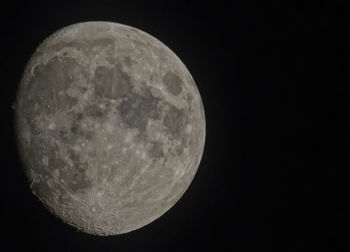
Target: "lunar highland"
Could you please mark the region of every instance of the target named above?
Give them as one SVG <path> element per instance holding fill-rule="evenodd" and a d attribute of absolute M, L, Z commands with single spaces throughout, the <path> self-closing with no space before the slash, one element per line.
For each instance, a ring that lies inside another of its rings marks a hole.
<path fill-rule="evenodd" d="M 65 222 L 87 233 L 98 235 L 113 235 L 130 232 L 150 223 L 162 215 L 176 203 L 189 186 L 195 175 L 202 156 L 205 139 L 205 117 L 201 98 L 193 78 L 181 60 L 166 46 L 156 38 L 136 28 L 111 22 L 86 22 L 67 26 L 48 37 L 37 49 L 29 61 L 23 74 L 14 106 L 15 110 L 15 124 L 19 153 L 32 191 L 51 212 Z"/>

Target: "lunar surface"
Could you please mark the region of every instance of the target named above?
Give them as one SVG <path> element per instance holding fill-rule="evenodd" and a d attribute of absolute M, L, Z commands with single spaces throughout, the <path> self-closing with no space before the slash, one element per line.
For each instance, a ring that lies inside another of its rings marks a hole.
<path fill-rule="evenodd" d="M 15 124 L 19 153 L 28 178 L 31 190 L 50 211 L 65 222 L 85 232 L 97 235 L 114 235 L 129 232 L 149 224 L 163 214 L 175 204 L 191 183 L 198 168 L 203 151 L 205 139 L 205 119 L 203 105 L 196 85 L 189 72 L 181 61 L 168 47 L 152 36 L 135 28 L 115 23 L 105 22 L 87 22 L 72 25 L 59 30 L 47 38 L 37 49 L 29 61 L 23 74 L 14 106 L 15 112 Z"/>

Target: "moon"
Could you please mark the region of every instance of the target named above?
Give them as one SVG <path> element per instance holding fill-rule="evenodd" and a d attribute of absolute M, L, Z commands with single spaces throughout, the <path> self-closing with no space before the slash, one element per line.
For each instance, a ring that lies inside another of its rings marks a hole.
<path fill-rule="evenodd" d="M 174 205 L 188 188 L 196 173 L 202 156 L 205 142 L 205 118 L 203 104 L 197 87 L 190 73 L 180 59 L 166 46 L 156 38 L 136 28 L 112 22 L 85 22 L 67 26 L 50 35 L 35 51 L 25 68 L 17 93 L 14 105 L 15 125 L 19 153 L 31 190 L 49 211 L 66 223 L 71 225 L 84 232 L 96 235 L 115 235 L 129 232 L 145 226 L 158 218 Z"/>

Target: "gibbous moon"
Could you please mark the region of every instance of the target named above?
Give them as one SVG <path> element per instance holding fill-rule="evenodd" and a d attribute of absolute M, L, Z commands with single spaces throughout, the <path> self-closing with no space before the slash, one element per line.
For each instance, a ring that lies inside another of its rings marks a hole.
<path fill-rule="evenodd" d="M 203 106 L 197 87 L 191 75 L 179 58 L 161 42 L 152 36 L 135 28 L 111 22 L 86 22 L 67 26 L 48 37 L 36 50 L 26 66 L 18 91 L 15 103 L 15 123 L 19 153 L 32 191 L 49 211 L 67 223 L 84 232 L 97 235 L 115 235 L 129 232 L 145 226 L 159 217 L 175 204 L 191 183 L 199 166 L 203 151 L 205 139 L 205 119 Z"/>

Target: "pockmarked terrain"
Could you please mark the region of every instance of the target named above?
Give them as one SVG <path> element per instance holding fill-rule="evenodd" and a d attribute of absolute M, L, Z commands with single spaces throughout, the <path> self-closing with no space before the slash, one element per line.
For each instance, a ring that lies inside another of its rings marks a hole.
<path fill-rule="evenodd" d="M 129 232 L 148 224 L 159 217 L 172 207 L 189 186 L 198 168 L 203 151 L 205 138 L 205 119 L 203 105 L 197 88 L 189 72 L 179 58 L 160 41 L 148 34 L 132 27 L 115 23 L 103 22 L 87 22 L 76 24 L 63 28 L 46 39 L 36 50 L 26 67 L 19 87 L 16 101 L 14 105 L 19 151 L 32 191 L 51 212 L 67 223 L 85 232 L 98 235 L 113 235 Z"/>

